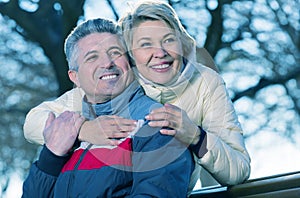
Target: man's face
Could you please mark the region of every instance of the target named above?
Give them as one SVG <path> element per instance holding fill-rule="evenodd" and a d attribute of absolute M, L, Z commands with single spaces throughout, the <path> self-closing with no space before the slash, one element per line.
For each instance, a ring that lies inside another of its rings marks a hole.
<path fill-rule="evenodd" d="M 94 103 L 101 103 L 110 100 L 124 91 L 125 88 L 133 81 L 134 77 L 132 72 L 124 49 L 117 35 L 109 33 L 93 33 L 79 40 L 78 45 L 78 56 L 77 63 L 79 66 L 78 72 L 73 71 L 69 71 L 69 77 L 76 85 L 84 90 L 89 102 Z"/>

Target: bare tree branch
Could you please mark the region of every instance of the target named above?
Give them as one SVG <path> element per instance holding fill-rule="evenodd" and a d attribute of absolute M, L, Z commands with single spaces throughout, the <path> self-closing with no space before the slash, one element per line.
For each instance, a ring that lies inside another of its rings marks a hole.
<path fill-rule="evenodd" d="M 233 102 L 239 99 L 244 96 L 249 96 L 247 97 L 253 98 L 259 90 L 260 90 L 268 86 L 278 84 L 283 84 L 287 82 L 289 80 L 295 78 L 299 78 L 300 76 L 300 67 L 296 68 L 295 67 L 294 71 L 288 73 L 287 75 L 276 78 L 271 79 L 261 78 L 258 84 L 245 90 L 235 94 L 235 95 L 232 99 Z"/>
<path fill-rule="evenodd" d="M 116 21 L 120 20 L 119 19 L 119 16 L 111 0 L 107 0 L 107 3 L 111 9 L 115 17 Z"/>
<path fill-rule="evenodd" d="M 71 30 L 75 27 L 79 17 L 83 15 L 83 5 L 86 0 L 79 0 L 75 3 L 71 0 L 40 0 L 38 3 L 38 9 L 34 12 L 27 12 L 20 8 L 17 0 L 11 0 L 6 3 L 0 3 L 0 12 L 5 15 L 16 21 L 19 26 L 23 28 L 24 32 L 20 32 L 27 38 L 38 43 L 43 49 L 45 54 L 53 64 L 59 84 L 59 90 L 60 94 L 72 88 L 73 85 L 69 79 L 67 73 L 68 68 L 63 49 L 64 40 Z M 58 4 L 62 7 L 55 9 L 54 5 Z"/>

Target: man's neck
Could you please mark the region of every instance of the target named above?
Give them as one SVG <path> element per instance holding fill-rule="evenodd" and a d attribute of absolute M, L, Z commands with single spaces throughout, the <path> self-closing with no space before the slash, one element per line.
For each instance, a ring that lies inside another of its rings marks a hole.
<path fill-rule="evenodd" d="M 90 119 L 95 118 L 94 114 L 96 114 L 96 116 L 103 115 L 118 115 L 122 112 L 127 108 L 128 104 L 130 101 L 132 96 L 135 92 L 139 86 L 138 82 L 134 81 L 120 94 L 117 96 L 106 101 L 107 102 L 97 103 L 98 104 L 88 102 L 86 95 L 84 98 L 83 105 L 83 111 L 86 118 Z"/>

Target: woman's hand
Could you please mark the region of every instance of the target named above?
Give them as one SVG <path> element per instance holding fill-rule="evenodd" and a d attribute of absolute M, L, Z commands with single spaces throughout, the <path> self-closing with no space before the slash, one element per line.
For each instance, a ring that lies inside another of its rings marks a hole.
<path fill-rule="evenodd" d="M 79 140 L 84 141 L 86 141 L 96 145 L 117 145 L 121 142 L 118 139 L 124 138 L 128 136 L 130 132 L 131 132 L 135 129 L 136 125 L 136 121 L 135 120 L 125 119 L 121 117 L 113 115 L 111 116 L 100 116 L 95 119 L 96 120 L 86 121 L 82 126 L 79 135 Z"/>
<path fill-rule="evenodd" d="M 85 119 L 84 117 L 77 113 L 66 111 L 60 115 L 56 118 L 52 111 L 49 115 L 47 120 L 45 126 L 43 133 L 45 144 L 49 150 L 55 154 L 55 155 L 62 156 L 68 153 L 69 151 L 72 147 L 78 135 L 79 131 L 80 128 Z"/>
<path fill-rule="evenodd" d="M 196 144 L 199 140 L 200 134 L 200 130 L 197 125 L 192 122 L 185 111 L 180 109 L 180 108 L 170 104 L 165 104 L 164 107 L 158 108 L 159 109 L 154 109 L 150 114 L 146 116 L 146 119 L 150 121 L 149 124 L 152 127 L 168 127 L 173 129 L 162 129 L 159 131 L 163 134 L 168 135 L 172 135 L 182 142 L 188 145 L 192 144 Z"/>

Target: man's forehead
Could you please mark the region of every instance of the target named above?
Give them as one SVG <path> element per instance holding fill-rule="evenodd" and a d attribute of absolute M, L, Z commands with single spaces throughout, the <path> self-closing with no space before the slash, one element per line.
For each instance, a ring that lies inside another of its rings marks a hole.
<path fill-rule="evenodd" d="M 92 35 L 95 40 L 94 39 L 94 43 L 100 45 L 117 46 L 121 46 L 121 44 L 119 36 L 116 34 L 109 33 L 105 32 L 106 33 L 93 33 L 96 35 Z"/>
<path fill-rule="evenodd" d="M 120 42 L 120 37 L 116 34 L 106 32 L 104 33 L 93 33 L 89 35 L 88 35 L 79 41 L 79 46 L 81 46 L 80 48 L 89 46 L 88 48 L 108 49 L 113 48 L 119 48 L 123 50 L 124 50 L 124 48 L 121 41 Z M 86 50 L 88 50 L 87 48 Z"/>

